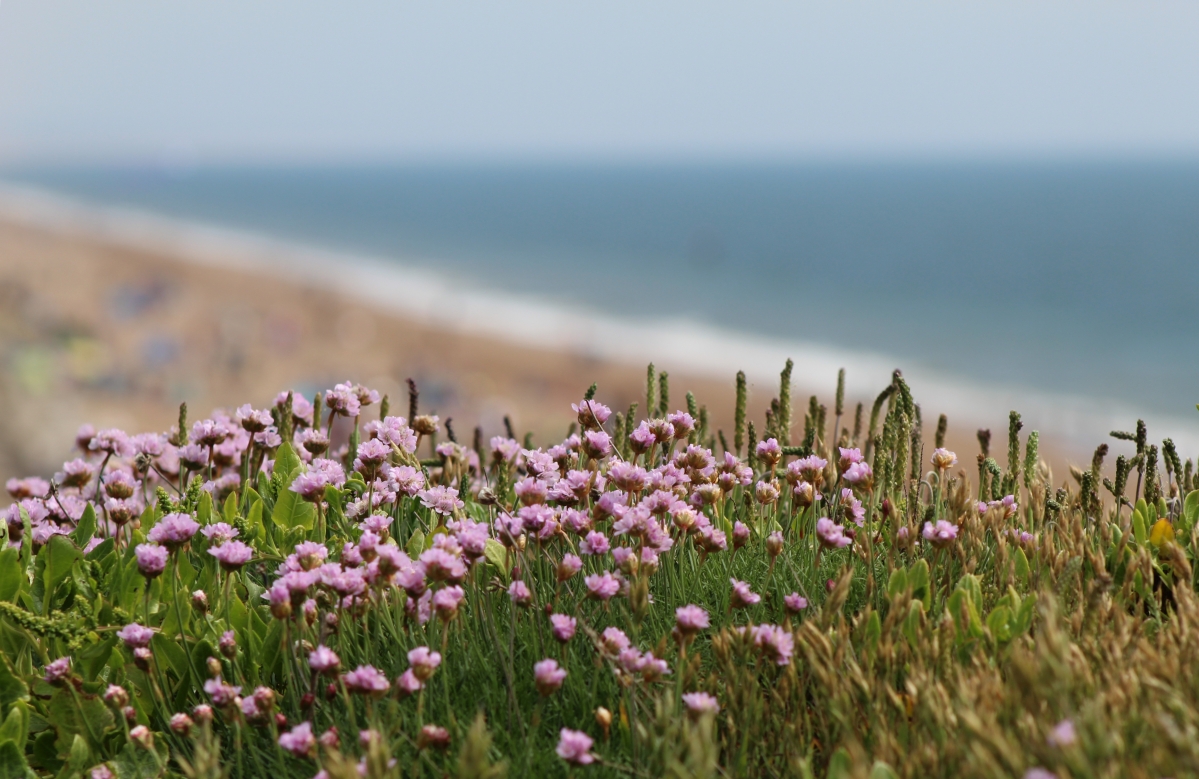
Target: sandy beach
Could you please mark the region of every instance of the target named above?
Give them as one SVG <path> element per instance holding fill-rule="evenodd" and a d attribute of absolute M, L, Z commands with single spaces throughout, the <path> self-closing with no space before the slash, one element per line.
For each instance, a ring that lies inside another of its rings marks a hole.
<path fill-rule="evenodd" d="M 644 397 L 645 358 L 671 374 L 672 406 L 682 407 L 688 390 L 710 409 L 714 427 L 731 431 L 736 369 L 744 367 L 750 379 L 750 418 L 759 420 L 777 391 L 777 374 L 787 353 L 781 345 L 696 340 L 685 322 L 640 333 L 635 325 L 607 322 L 530 303 L 521 322 L 484 293 L 446 288 L 444 280 L 398 274 L 366 264 L 343 268 L 324 258 L 264 243 L 252 252 L 211 232 L 164 233 L 158 222 L 113 224 L 83 212 L 50 217 L 45 203 L 14 209 L 11 196 L 0 212 L 0 340 L 5 367 L 0 396 L 9 413 L 0 416 L 0 477 L 51 473 L 67 457 L 74 430 L 84 422 L 136 431 L 165 429 L 175 420 L 179 402 L 188 402 L 193 420 L 213 409 L 248 402 L 265 406 L 281 389 L 292 388 L 309 396 L 350 378 L 388 393 L 398 414 L 407 410 L 406 379 L 413 378 L 420 389 L 422 410 L 452 419 L 459 440 L 469 441 L 477 425 L 487 437 L 503 432 L 506 413 L 519 435 L 530 430 L 539 444 L 560 441 L 572 419 L 569 404 L 597 381 L 600 399 L 619 410 Z M 917 386 L 916 398 L 925 404 L 925 439 L 930 446 L 937 413 L 947 411 L 951 419 L 949 441 L 971 468 L 979 423 L 995 430 L 995 450 L 1002 449 L 1007 415 L 980 404 L 962 421 L 963 400 L 943 391 L 929 399 Z M 802 416 L 811 392 L 831 408 L 838 364 L 835 354 L 814 351 L 797 355 L 794 437 L 802 436 Z M 849 404 L 870 399 L 886 383 L 887 363 L 877 361 L 849 374 Z M 1060 476 L 1067 461 L 1090 459 L 1071 439 L 1048 433 L 1041 444 Z"/>

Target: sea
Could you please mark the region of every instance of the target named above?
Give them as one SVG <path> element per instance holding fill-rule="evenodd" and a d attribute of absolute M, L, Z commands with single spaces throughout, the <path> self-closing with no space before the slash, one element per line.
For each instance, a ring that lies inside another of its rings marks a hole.
<path fill-rule="evenodd" d="M 1156 418 L 1159 428 L 1199 444 L 1199 160 L 955 161 L 934 162 L 850 162 L 686 164 L 438 163 L 400 165 L 25 167 L 0 169 L 5 185 L 54 194 L 80 204 L 195 224 L 311 248 L 348 267 L 360 257 L 439 279 L 441 285 L 588 315 L 626 326 L 609 337 L 635 342 L 658 321 L 696 337 L 691 350 L 707 354 L 722 368 L 758 343 L 823 357 L 797 364 L 797 373 L 858 359 L 877 382 L 880 366 L 899 367 L 969 397 L 991 397 L 997 406 L 1023 400 L 1050 427 L 1065 417 L 1079 416 L 1067 434 L 1094 436 L 1110 425 L 1131 429 L 1137 416 Z M 521 307 L 488 309 L 493 318 L 521 318 Z"/>

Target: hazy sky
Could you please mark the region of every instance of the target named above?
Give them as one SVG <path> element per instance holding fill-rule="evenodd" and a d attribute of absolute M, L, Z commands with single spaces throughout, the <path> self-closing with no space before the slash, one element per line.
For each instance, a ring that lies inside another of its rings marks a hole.
<path fill-rule="evenodd" d="M 588 2 L 474 2 L 179 0 L 0 0 L 0 160 L 327 160 L 441 157 L 777 157 L 966 154 L 1199 154 L 1199 2 L 891 2 L 728 2 L 647 0 Z"/>

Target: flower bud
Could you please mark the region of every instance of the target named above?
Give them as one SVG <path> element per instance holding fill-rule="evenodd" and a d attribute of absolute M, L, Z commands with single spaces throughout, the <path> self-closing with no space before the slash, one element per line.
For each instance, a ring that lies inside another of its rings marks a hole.
<path fill-rule="evenodd" d="M 128 737 L 135 743 L 147 750 L 153 750 L 154 743 L 153 734 L 146 725 L 138 725 L 131 730 Z"/>
<path fill-rule="evenodd" d="M 177 734 L 185 737 L 189 735 L 194 723 L 192 719 L 185 713 L 180 712 L 175 714 L 170 718 L 169 725 L 170 729 Z"/>
<path fill-rule="evenodd" d="M 126 721 L 131 725 L 137 722 L 137 712 L 135 708 L 131 706 L 125 706 L 122 710 L 122 714 Z"/>
<path fill-rule="evenodd" d="M 150 661 L 152 657 L 151 650 L 147 647 L 138 647 L 133 650 L 134 663 L 136 667 L 143 671 L 148 671 L 150 667 Z"/>
<path fill-rule="evenodd" d="M 236 639 L 233 631 L 229 630 L 222 634 L 218 643 L 219 649 L 222 655 L 229 659 L 234 659 L 236 655 L 237 649 Z"/>
<path fill-rule="evenodd" d="M 418 748 L 422 749 L 431 747 L 438 750 L 443 750 L 447 749 L 450 743 L 450 733 L 443 727 L 431 724 L 427 724 L 421 728 L 418 738 Z"/>
<path fill-rule="evenodd" d="M 338 730 L 336 726 L 332 726 L 318 737 L 318 741 L 321 746 L 330 750 L 338 749 L 340 745 L 340 738 Z"/>
<path fill-rule="evenodd" d="M 213 711 L 210 705 L 206 704 L 199 704 L 193 710 L 193 716 L 196 721 L 202 723 L 210 723 L 213 719 Z"/>
<path fill-rule="evenodd" d="M 596 709 L 595 714 L 596 721 L 603 731 L 605 740 L 609 737 L 610 728 L 612 723 L 613 717 L 612 713 L 606 708 L 601 706 Z"/>
<path fill-rule="evenodd" d="M 207 595 L 203 590 L 197 590 L 192 593 L 192 607 L 198 614 L 203 615 L 208 612 L 209 606 Z"/>
<path fill-rule="evenodd" d="M 221 662 L 216 658 L 211 656 L 207 659 L 206 668 L 210 677 L 215 678 L 220 677 L 223 671 Z"/>
<path fill-rule="evenodd" d="M 122 686 L 109 684 L 103 697 L 105 701 L 111 707 L 119 709 L 128 705 L 129 701 L 129 694 Z"/>

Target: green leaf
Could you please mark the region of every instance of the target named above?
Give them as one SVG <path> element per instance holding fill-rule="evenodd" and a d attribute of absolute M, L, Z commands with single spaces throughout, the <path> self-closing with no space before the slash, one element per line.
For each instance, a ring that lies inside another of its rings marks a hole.
<path fill-rule="evenodd" d="M 923 602 L 919 600 L 913 600 L 910 605 L 908 614 L 903 623 L 902 630 L 909 643 L 913 648 L 917 648 L 920 644 L 919 640 L 925 611 Z"/>
<path fill-rule="evenodd" d="M 14 547 L 9 547 L 0 552 L 0 600 L 9 602 L 13 602 L 23 583 L 27 583 L 24 569 L 19 564 L 19 551 Z"/>
<path fill-rule="evenodd" d="M 258 531 L 258 536 L 262 538 L 266 537 L 267 528 L 264 520 L 264 504 L 260 499 L 253 502 L 247 516 L 246 525 L 251 532 Z M 269 522 L 269 516 L 265 516 L 265 520 Z"/>
<path fill-rule="evenodd" d="M 93 537 L 97 528 L 97 524 L 93 505 L 89 502 L 86 506 L 76 528 L 71 535 L 77 545 L 81 548 L 85 546 Z"/>
<path fill-rule="evenodd" d="M 174 637 L 168 638 L 161 633 L 156 633 L 152 638 L 151 647 L 157 660 L 169 668 L 175 671 L 177 677 L 182 680 L 189 679 L 189 670 L 188 659 L 185 651 Z"/>
<path fill-rule="evenodd" d="M 406 546 L 407 555 L 414 560 L 421 554 L 424 548 L 425 539 L 423 531 L 418 528 L 413 531 Z M 485 545 L 485 557 L 487 553 L 487 548 Z"/>
<path fill-rule="evenodd" d="M 1011 615 L 1011 610 L 1005 605 L 1000 605 L 991 611 L 987 618 L 987 627 L 995 640 L 1001 643 L 1005 643 L 1011 639 L 1012 635 L 1010 627 Z"/>
<path fill-rule="evenodd" d="M 865 626 L 864 639 L 864 645 L 868 652 L 872 654 L 877 648 L 881 635 L 881 623 L 878 611 L 873 611 L 867 621 Z"/>
<path fill-rule="evenodd" d="M 237 501 L 235 493 L 231 492 L 227 497 L 224 503 L 222 511 L 222 518 L 228 524 L 233 525 L 237 519 L 238 513 Z"/>
<path fill-rule="evenodd" d="M 1148 542 L 1149 534 L 1145 516 L 1139 508 L 1133 511 L 1132 522 L 1134 536 L 1138 544 L 1142 546 Z M 1143 500 L 1138 502 L 1143 504 Z"/>
<path fill-rule="evenodd" d="M 901 568 L 897 568 L 892 573 L 889 580 L 887 588 L 887 594 L 889 599 L 893 600 L 908 590 L 908 578 L 905 570 Z"/>
<path fill-rule="evenodd" d="M 973 574 L 964 574 L 955 587 L 965 592 L 977 610 L 982 608 L 982 594 L 980 582 L 977 576 Z"/>
<path fill-rule="evenodd" d="M 300 459 L 295 453 L 289 442 L 285 442 L 276 450 L 272 475 L 278 475 L 285 479 L 288 485 L 293 478 L 293 474 L 303 466 Z"/>
<path fill-rule="evenodd" d="M 34 776 L 25 759 L 22 749 L 12 740 L 5 740 L 0 743 L 0 779 L 28 779 Z"/>
<path fill-rule="evenodd" d="M 1021 584 L 1027 587 L 1031 572 L 1028 559 L 1023 549 L 1017 546 L 1014 556 L 1015 570 L 1016 577 Z"/>
<path fill-rule="evenodd" d="M 868 779 L 899 779 L 893 768 L 888 764 L 882 761 L 876 761 L 872 767 Z"/>
<path fill-rule="evenodd" d="M 850 779 L 853 775 L 853 766 L 851 758 L 846 748 L 842 747 L 834 752 L 830 759 L 827 779 Z"/>
<path fill-rule="evenodd" d="M 489 537 L 484 544 L 484 555 L 488 562 L 507 577 L 510 572 L 510 566 L 511 562 L 506 549 L 500 542 Z M 410 539 L 409 546 L 412 547 L 415 539 L 414 533 L 414 539 Z M 423 546 L 423 538 L 419 543 Z"/>
<path fill-rule="evenodd" d="M 112 760 L 111 764 L 118 779 L 155 779 L 163 774 L 165 767 L 155 752 L 140 747 L 131 742 L 127 742 L 121 752 Z"/>
<path fill-rule="evenodd" d="M 316 514 L 314 506 L 289 489 L 283 489 L 279 495 L 272 513 L 272 521 L 277 527 L 288 530 L 298 527 L 306 529 L 312 529 Z"/>
<path fill-rule="evenodd" d="M 81 736 L 75 735 L 68 753 L 67 764 L 71 772 L 80 773 L 89 766 L 90 759 L 90 751 L 86 742 Z"/>
<path fill-rule="evenodd" d="M 19 744 L 25 744 L 29 727 L 29 707 L 22 701 L 17 701 L 12 706 L 0 727 L 0 741 L 11 740 Z"/>
<path fill-rule="evenodd" d="M 344 512 L 341 493 L 337 488 L 332 485 L 327 485 L 325 489 L 325 500 L 328 506 L 327 520 L 326 524 L 330 526 L 336 526 L 344 523 Z"/>
<path fill-rule="evenodd" d="M 1024 598 L 1011 623 L 1013 636 L 1021 635 L 1025 633 L 1030 629 L 1035 612 L 1036 600 L 1036 596 L 1030 594 Z"/>
<path fill-rule="evenodd" d="M 929 585 L 929 567 L 926 560 L 921 559 L 916 562 L 907 573 L 908 582 L 913 592 L 913 597 L 922 601 L 926 612 L 931 608 L 931 589 Z"/>
<path fill-rule="evenodd" d="M 208 525 L 212 522 L 213 512 L 212 494 L 206 491 L 202 491 L 199 500 L 196 512 L 196 518 L 198 523 L 202 526 Z"/>
<path fill-rule="evenodd" d="M 1180 538 L 1188 539 L 1199 518 L 1199 489 L 1188 494 L 1185 499 L 1178 534 Z"/>
<path fill-rule="evenodd" d="M 72 567 L 82 557 L 82 553 L 67 537 L 60 535 L 55 535 L 45 544 L 39 552 L 39 558 L 45 555 L 45 593 L 47 598 L 51 598 L 56 587 L 70 575 Z"/>
<path fill-rule="evenodd" d="M 4 709 L 19 700 L 27 698 L 29 694 L 28 685 L 14 673 L 8 658 L 0 655 L 0 710 Z"/>
<path fill-rule="evenodd" d="M 261 654 L 262 660 L 261 665 L 262 679 L 267 682 L 274 676 L 282 656 L 284 636 L 284 624 L 282 620 L 272 620 L 261 647 Z"/>

